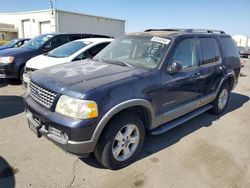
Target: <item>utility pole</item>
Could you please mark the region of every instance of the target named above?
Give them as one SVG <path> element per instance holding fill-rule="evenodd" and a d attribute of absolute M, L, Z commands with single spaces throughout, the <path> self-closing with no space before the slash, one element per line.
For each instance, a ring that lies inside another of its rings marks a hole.
<path fill-rule="evenodd" d="M 51 9 L 51 14 L 54 15 L 54 9 L 52 0 L 49 0 L 49 4 Z"/>

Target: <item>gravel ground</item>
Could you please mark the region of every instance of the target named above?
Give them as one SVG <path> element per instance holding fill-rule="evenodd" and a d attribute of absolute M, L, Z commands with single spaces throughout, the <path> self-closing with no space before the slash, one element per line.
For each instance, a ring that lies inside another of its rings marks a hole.
<path fill-rule="evenodd" d="M 249 100 L 250 94 L 250 61 L 248 60 L 240 78 L 237 88 L 232 92 L 228 108 L 222 115 L 218 116 L 205 113 L 164 134 L 157 136 L 147 135 L 145 146 L 142 153 L 137 161 L 131 165 L 123 169 L 117 171 L 113 171 L 102 168 L 92 156 L 86 159 L 81 159 L 65 152 L 44 138 L 38 140 L 35 136 L 28 128 L 21 97 L 23 90 L 21 86 L 14 82 L 9 82 L 5 84 L 0 84 L 0 188 L 17 187 L 36 187 L 105 187 L 109 188 L 114 187 L 218 187 L 250 187 L 250 104 Z"/>

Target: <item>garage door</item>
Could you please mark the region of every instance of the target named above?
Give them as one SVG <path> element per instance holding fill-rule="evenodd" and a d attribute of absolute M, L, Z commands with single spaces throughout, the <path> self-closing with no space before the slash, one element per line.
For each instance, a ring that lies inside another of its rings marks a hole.
<path fill-rule="evenodd" d="M 51 32 L 51 28 L 50 21 L 45 21 L 47 22 L 40 22 L 40 34 L 46 34 Z"/>
<path fill-rule="evenodd" d="M 24 20 L 22 21 L 23 33 L 23 37 L 26 38 L 30 38 L 31 37 L 31 33 L 30 20 Z"/>

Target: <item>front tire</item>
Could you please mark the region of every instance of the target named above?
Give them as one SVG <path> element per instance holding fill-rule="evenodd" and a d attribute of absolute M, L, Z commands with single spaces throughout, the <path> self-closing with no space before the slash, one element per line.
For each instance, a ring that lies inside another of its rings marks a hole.
<path fill-rule="evenodd" d="M 24 71 L 24 67 L 23 65 L 20 69 L 19 74 L 19 79 L 22 83 L 23 81 L 23 77 Z"/>
<path fill-rule="evenodd" d="M 145 131 L 143 123 L 139 117 L 132 113 L 125 113 L 115 117 L 105 128 L 106 128 L 100 139 L 97 144 L 95 151 L 95 155 L 97 159 L 104 167 L 115 170 L 126 166 L 132 163 L 140 152 L 143 146 L 145 135 Z"/>
<path fill-rule="evenodd" d="M 209 111 L 212 112 L 214 114 L 219 114 L 223 113 L 225 109 L 227 106 L 229 99 L 230 93 L 230 89 L 228 84 L 226 83 L 224 83 L 220 89 L 215 99 L 212 104 L 213 106 L 213 108 Z"/>

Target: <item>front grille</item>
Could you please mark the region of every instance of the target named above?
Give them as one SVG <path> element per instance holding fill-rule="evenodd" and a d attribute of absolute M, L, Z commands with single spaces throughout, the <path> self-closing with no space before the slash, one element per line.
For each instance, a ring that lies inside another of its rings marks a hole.
<path fill-rule="evenodd" d="M 36 70 L 38 69 L 26 67 L 26 71 L 31 72 L 35 71 Z"/>
<path fill-rule="evenodd" d="M 37 70 L 37 69 L 26 67 L 25 69 L 26 73 L 30 75 L 30 74 L 36 70 Z"/>
<path fill-rule="evenodd" d="M 52 106 L 54 102 L 57 95 L 55 92 L 51 91 L 40 86 L 31 81 L 29 84 L 29 88 L 30 96 L 39 103 L 47 108 L 51 109 Z"/>

